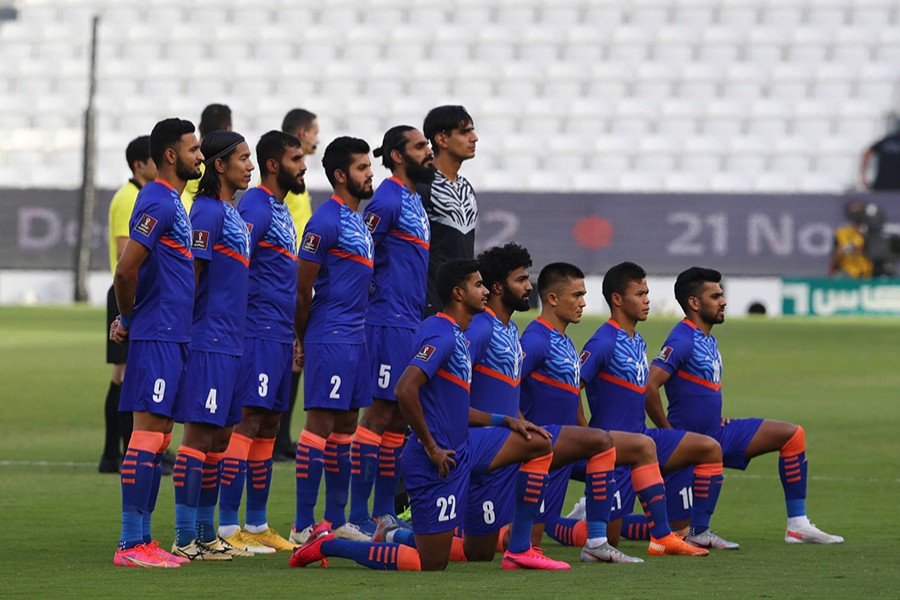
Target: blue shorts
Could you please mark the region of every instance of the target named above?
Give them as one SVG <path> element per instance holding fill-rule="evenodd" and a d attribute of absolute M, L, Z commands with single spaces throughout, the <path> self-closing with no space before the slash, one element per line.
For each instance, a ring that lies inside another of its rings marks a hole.
<path fill-rule="evenodd" d="M 631 514 L 634 506 L 636 495 L 631 478 L 631 466 L 619 466 L 614 473 L 615 481 L 612 509 L 610 516 L 610 521 L 619 519 L 626 515 Z M 686 432 L 682 430 L 672 429 L 655 429 L 647 428 L 642 433 L 652 439 L 656 445 L 658 463 L 661 469 L 669 459 L 682 440 Z M 668 493 L 668 483 L 666 483 L 667 499 L 670 503 L 668 508 L 673 508 L 677 498 Z M 692 466 L 689 470 L 691 474 L 688 478 L 688 488 L 691 488 L 692 472 Z M 680 520 L 670 510 L 669 515 L 670 520 Z"/>
<path fill-rule="evenodd" d="M 191 351 L 179 391 L 174 420 L 181 423 L 203 423 L 221 427 L 233 425 L 241 422 L 242 407 L 236 399 L 235 388 L 242 357 L 223 353 L 200 351 Z"/>
<path fill-rule="evenodd" d="M 122 387 L 119 412 L 146 412 L 170 418 L 174 417 L 177 393 L 189 352 L 187 343 L 134 340 L 129 343 L 129 359 Z"/>
<path fill-rule="evenodd" d="M 366 407 L 372 404 L 369 363 L 365 344 L 327 343 L 309 343 L 304 345 L 304 409 L 324 409 L 348 411 Z"/>
<path fill-rule="evenodd" d="M 694 466 L 688 466 L 663 476 L 666 490 L 668 518 L 671 522 L 689 520 L 691 515 L 693 475 Z"/>
<path fill-rule="evenodd" d="M 503 526 L 512 522 L 515 504 L 515 491 L 520 465 L 513 464 L 486 474 L 471 477 L 469 493 L 465 507 L 464 531 L 470 535 L 486 535 L 499 531 Z"/>
<path fill-rule="evenodd" d="M 760 418 L 746 418 L 742 419 L 734 419 L 710 435 L 719 442 L 722 448 L 724 467 L 735 469 L 745 470 L 750 462 L 746 458 L 746 450 L 764 420 Z"/>
<path fill-rule="evenodd" d="M 245 338 L 244 349 L 237 386 L 235 401 L 242 407 L 246 406 L 263 409 L 279 413 L 287 411 L 289 407 L 293 360 L 293 344 L 255 338 Z"/>
<path fill-rule="evenodd" d="M 415 353 L 416 329 L 375 325 L 366 324 L 366 330 L 367 348 L 372 366 L 372 372 L 371 387 L 374 398 L 396 402 L 394 387 Z"/>
<path fill-rule="evenodd" d="M 509 429 L 494 427 L 470 429 L 468 443 L 457 451 L 455 467 L 447 478 L 439 478 L 435 467 L 416 438 L 411 438 L 404 449 L 401 461 L 401 473 L 410 498 L 413 530 L 416 534 L 426 535 L 449 531 L 462 524 L 467 500 L 470 478 L 473 473 L 477 476 L 485 475 L 490 464 L 504 444 L 510 433 Z"/>

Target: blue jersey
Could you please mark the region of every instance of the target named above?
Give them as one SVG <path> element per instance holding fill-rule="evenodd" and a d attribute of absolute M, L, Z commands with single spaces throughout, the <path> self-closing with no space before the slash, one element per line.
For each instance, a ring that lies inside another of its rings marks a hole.
<path fill-rule="evenodd" d="M 333 196 L 318 208 L 307 223 L 300 248 L 299 257 L 304 260 L 319 263 L 321 267 L 313 286 L 315 290 L 304 340 L 306 342 L 322 342 L 365 343 L 364 322 L 373 271 L 373 241 L 360 215 L 350 209 L 338 196 Z"/>
<path fill-rule="evenodd" d="M 191 210 L 191 221 L 193 225 L 193 242 L 191 248 L 195 259 L 206 260 L 207 264 L 200 274 L 194 306 L 191 345 L 192 350 L 221 353 L 238 356 L 243 354 L 243 334 L 246 316 L 250 251 L 247 227 L 236 209 L 228 202 L 215 198 L 199 196 L 194 199 Z"/>
<path fill-rule="evenodd" d="M 428 382 L 420 388 L 419 396 L 427 426 L 437 445 L 445 449 L 453 449 L 459 452 L 465 447 L 468 439 L 469 396 L 472 373 L 472 366 L 468 348 L 468 342 L 457 323 L 446 314 L 439 313 L 423 321 L 418 330 L 416 343 L 417 353 L 409 364 L 420 368 L 429 378 Z M 418 439 L 414 432 L 411 437 Z"/>
<path fill-rule="evenodd" d="M 584 383 L 591 414 L 590 426 L 602 429 L 642 433 L 646 430 L 645 421 L 646 384 L 649 369 L 646 354 L 646 343 L 636 331 L 633 338 L 611 318 L 607 323 L 600 327 L 585 345 L 581 357 L 581 378 Z"/>
<path fill-rule="evenodd" d="M 193 258 L 191 251 L 191 223 L 176 191 L 169 183 L 159 178 L 143 186 L 138 195 L 130 221 L 130 239 L 146 247 L 150 253 L 139 269 L 132 320 L 129 336 L 130 340 L 163 341 L 184 343 L 191 340 L 191 314 L 194 298 L 194 281 Z"/>
<path fill-rule="evenodd" d="M 249 289 L 245 337 L 288 343 L 292 343 L 294 338 L 293 324 L 296 307 L 297 274 L 296 233 L 290 213 L 284 202 L 279 202 L 267 188 L 262 186 L 248 190 L 242 197 L 238 209 L 249 230 L 250 245 Z"/>
<path fill-rule="evenodd" d="M 672 376 L 664 386 L 668 400 L 668 419 L 674 428 L 710 435 L 718 431 L 721 425 L 722 411 L 721 383 L 723 366 L 716 339 L 711 335 L 707 336 L 693 323 L 684 318 L 670 333 L 660 353 L 651 363 L 668 372 Z"/>
<path fill-rule="evenodd" d="M 521 339 L 524 358 L 522 371 L 521 408 L 524 417 L 537 425 L 577 425 L 578 409 L 580 402 L 580 359 L 574 345 L 569 337 L 556 331 L 550 323 L 540 317 L 528 325 Z"/>
<path fill-rule="evenodd" d="M 422 320 L 426 293 L 430 239 L 430 226 L 420 196 L 394 177 L 381 183 L 367 207 L 364 220 L 375 242 L 373 283 L 365 322 L 375 325 L 416 328 Z"/>
<path fill-rule="evenodd" d="M 522 364 L 522 350 L 518 337 L 518 329 L 512 320 L 507 327 L 489 308 L 486 311 L 475 315 L 465 333 L 470 343 L 469 350 L 474 365 L 471 394 L 471 406 L 484 412 L 502 414 L 513 417 L 519 416 L 520 375 Z"/>

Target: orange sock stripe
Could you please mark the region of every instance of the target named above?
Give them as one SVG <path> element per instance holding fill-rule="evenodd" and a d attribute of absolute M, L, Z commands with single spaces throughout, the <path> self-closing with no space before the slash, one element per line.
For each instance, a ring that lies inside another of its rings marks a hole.
<path fill-rule="evenodd" d="M 455 562 L 467 562 L 467 558 L 465 554 L 463 539 L 455 536 L 451 540 L 450 561 Z"/>
<path fill-rule="evenodd" d="M 385 432 L 381 438 L 381 446 L 387 448 L 399 448 L 404 444 L 405 438 L 404 434 L 393 432 Z"/>
<path fill-rule="evenodd" d="M 577 546 L 580 547 L 585 545 L 587 541 L 588 531 L 588 526 L 586 522 L 578 520 L 573 528 L 571 541 L 573 546 Z"/>
<path fill-rule="evenodd" d="M 299 443 L 308 446 L 324 451 L 326 444 L 326 439 L 319 436 L 304 429 L 301 433 Z"/>
<path fill-rule="evenodd" d="M 162 443 L 158 451 L 160 454 L 166 451 L 171 443 L 172 437 L 172 433 L 168 432 L 163 434 L 163 438 Z"/>
<path fill-rule="evenodd" d="M 226 459 L 239 460 L 247 460 L 248 453 L 253 440 L 250 438 L 241 434 L 233 433 L 230 439 L 229 444 L 224 454 Z"/>
<path fill-rule="evenodd" d="M 205 464 L 214 465 L 217 467 L 224 457 L 224 453 L 220 452 L 210 452 L 206 454 Z"/>
<path fill-rule="evenodd" d="M 697 477 L 711 477 L 721 475 L 723 474 L 723 463 L 719 462 L 720 463 L 710 463 L 698 464 L 694 466 L 694 475 Z"/>
<path fill-rule="evenodd" d="M 663 484 L 663 479 L 657 462 L 651 464 L 634 467 L 631 470 L 633 486 L 636 491 L 640 491 L 656 484 Z"/>
<path fill-rule="evenodd" d="M 400 545 L 398 548 L 397 559 L 397 570 L 402 571 L 421 571 L 421 564 L 419 555 L 416 549 L 405 545 Z"/>
<path fill-rule="evenodd" d="M 353 437 L 351 434 L 337 433 L 333 432 L 326 440 L 335 444 L 351 444 Z"/>
<path fill-rule="evenodd" d="M 178 448 L 178 454 L 182 454 L 196 459 L 201 461 L 201 462 L 205 461 L 207 455 L 199 450 L 189 447 L 183 445 Z"/>
<path fill-rule="evenodd" d="M 802 427 L 798 425 L 797 429 L 791 437 L 780 450 L 780 455 L 783 457 L 787 457 L 797 455 L 805 451 L 806 447 L 806 439 L 805 432 Z"/>
<path fill-rule="evenodd" d="M 587 461 L 586 473 L 590 474 L 611 471 L 615 469 L 616 451 L 614 447 L 595 455 Z"/>
<path fill-rule="evenodd" d="M 275 438 L 261 438 L 257 437 L 252 440 L 252 444 L 249 449 L 248 460 L 253 461 L 266 461 L 272 458 L 274 450 Z"/>
<path fill-rule="evenodd" d="M 380 445 L 382 437 L 366 427 L 358 426 L 353 437 L 356 442 L 372 445 Z"/>
<path fill-rule="evenodd" d="M 156 432 L 141 430 L 134 430 L 129 441 L 128 448 L 131 449 L 144 451 L 156 454 L 161 447 L 164 439 L 164 434 L 160 432 Z"/>
<path fill-rule="evenodd" d="M 549 468 L 552 462 L 553 455 L 552 451 L 546 455 L 536 458 L 526 462 L 522 463 L 519 470 L 530 473 L 545 475 L 549 473 Z"/>

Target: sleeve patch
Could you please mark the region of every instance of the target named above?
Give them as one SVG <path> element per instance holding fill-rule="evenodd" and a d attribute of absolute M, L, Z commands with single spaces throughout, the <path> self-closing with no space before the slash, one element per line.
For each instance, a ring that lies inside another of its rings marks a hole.
<path fill-rule="evenodd" d="M 434 353 L 436 349 L 434 346 L 428 345 L 424 345 L 416 355 L 415 358 L 424 362 L 428 361 Z"/>
<path fill-rule="evenodd" d="M 200 230 L 193 230 L 192 243 L 192 249 L 203 250 L 208 250 L 209 233 L 208 231 Z"/>
<path fill-rule="evenodd" d="M 668 346 L 664 346 L 661 350 L 659 354 L 655 359 L 663 362 L 667 362 L 673 352 L 673 348 Z"/>
<path fill-rule="evenodd" d="M 580 356 L 580 362 L 583 366 L 584 365 L 591 355 L 591 351 L 583 351 Z"/>
<path fill-rule="evenodd" d="M 302 250 L 312 253 L 316 253 L 318 249 L 321 240 L 321 236 L 314 233 L 309 232 L 305 234 L 304 239 L 302 246 Z"/>
<path fill-rule="evenodd" d="M 143 214 L 135 227 L 135 231 L 149 237 L 155 228 L 158 222 L 159 221 L 146 213 Z"/>
<path fill-rule="evenodd" d="M 366 214 L 364 220 L 366 226 L 370 233 L 374 232 L 380 222 L 381 218 L 374 213 L 370 212 L 371 213 Z"/>

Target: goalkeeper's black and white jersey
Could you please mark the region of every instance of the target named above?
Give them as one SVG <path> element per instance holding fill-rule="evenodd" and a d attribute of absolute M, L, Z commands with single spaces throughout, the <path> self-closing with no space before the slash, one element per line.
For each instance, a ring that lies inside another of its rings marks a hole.
<path fill-rule="evenodd" d="M 417 192 L 421 195 L 424 207 L 431 225 L 431 237 L 428 282 L 425 315 L 431 315 L 441 309 L 442 305 L 436 291 L 436 281 L 437 271 L 444 262 L 456 258 L 474 258 L 475 229 L 478 213 L 478 209 L 474 189 L 464 177 L 458 175 L 455 183 L 449 180 L 438 170 L 432 183 L 417 185 Z"/>

